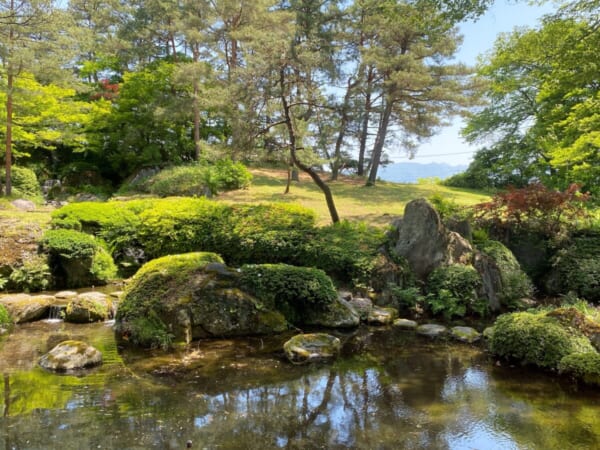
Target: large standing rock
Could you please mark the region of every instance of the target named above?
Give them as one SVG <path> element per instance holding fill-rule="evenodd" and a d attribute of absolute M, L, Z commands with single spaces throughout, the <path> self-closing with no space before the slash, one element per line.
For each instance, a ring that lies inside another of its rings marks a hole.
<path fill-rule="evenodd" d="M 316 333 L 314 334 L 302 334 L 294 336 L 284 344 L 284 350 L 287 357 L 292 363 L 305 363 L 324 360 L 335 358 L 339 353 L 341 349 L 341 341 L 337 337 L 322 333 Z"/>
<path fill-rule="evenodd" d="M 59 344 L 48 353 L 41 357 L 39 363 L 41 367 L 51 370 L 59 371 L 63 371 L 81 369 L 96 366 L 102 363 L 102 355 L 100 351 L 82 341 L 68 340 Z"/>
<path fill-rule="evenodd" d="M 409 202 L 406 206 L 403 218 L 399 225 L 394 251 L 399 255 L 406 258 L 412 270 L 419 279 L 425 280 L 432 270 L 441 265 L 447 264 L 466 263 L 470 261 L 473 250 L 469 242 L 457 233 L 448 231 L 444 226 L 436 210 L 424 199 L 419 199 Z"/>

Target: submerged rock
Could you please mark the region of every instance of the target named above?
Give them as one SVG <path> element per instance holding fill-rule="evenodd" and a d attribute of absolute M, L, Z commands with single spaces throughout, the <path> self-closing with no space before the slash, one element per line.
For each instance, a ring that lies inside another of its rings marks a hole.
<path fill-rule="evenodd" d="M 59 344 L 46 354 L 40 358 L 39 365 L 45 369 L 57 371 L 63 371 L 81 369 L 96 366 L 102 363 L 102 355 L 100 351 L 82 341 L 68 340 Z"/>
<path fill-rule="evenodd" d="M 457 326 L 450 329 L 450 334 L 452 338 L 461 342 L 470 343 L 475 343 L 481 339 L 481 334 L 476 330 L 470 327 Z"/>
<path fill-rule="evenodd" d="M 293 363 L 299 363 L 299 364 L 335 358 L 339 353 L 341 349 L 341 341 L 337 337 L 322 333 L 316 333 L 314 334 L 302 334 L 294 336 L 284 344 L 284 350 L 287 358 Z"/>
<path fill-rule="evenodd" d="M 434 338 L 437 337 L 441 337 L 446 335 L 448 331 L 446 327 L 442 325 L 434 324 L 424 324 L 417 327 L 416 332 L 421 335 Z"/>

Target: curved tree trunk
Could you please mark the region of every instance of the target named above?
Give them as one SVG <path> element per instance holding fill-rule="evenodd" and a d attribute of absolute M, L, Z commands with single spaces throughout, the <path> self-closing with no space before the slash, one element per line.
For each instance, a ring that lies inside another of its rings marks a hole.
<path fill-rule="evenodd" d="M 371 186 L 375 185 L 377 178 L 377 173 L 382 154 L 386 136 L 392 112 L 393 103 L 388 101 L 385 106 L 382 115 L 378 129 L 376 140 L 374 144 L 372 155 L 371 167 L 366 185 Z"/>
<path fill-rule="evenodd" d="M 296 153 L 297 149 L 296 134 L 294 129 L 291 110 L 285 92 L 285 70 L 283 67 L 280 71 L 279 83 L 281 90 L 280 97 L 284 111 L 285 123 L 288 131 L 290 143 L 290 153 L 292 161 L 296 167 L 307 173 L 324 194 L 330 215 L 333 223 L 338 223 L 340 220 L 334 201 L 333 196 L 329 187 L 320 177 L 316 171 L 311 167 L 302 163 L 298 158 Z"/>

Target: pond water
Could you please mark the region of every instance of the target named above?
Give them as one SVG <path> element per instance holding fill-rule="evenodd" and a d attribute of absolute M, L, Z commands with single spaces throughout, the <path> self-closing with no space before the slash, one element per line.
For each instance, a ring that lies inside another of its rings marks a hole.
<path fill-rule="evenodd" d="M 496 365 L 480 349 L 459 344 L 436 342 L 400 330 L 362 328 L 353 334 L 339 335 L 345 343 L 343 355 L 332 364 L 294 366 L 285 361 L 280 349 L 287 336 L 265 339 L 221 340 L 196 343 L 175 353 L 118 351 L 110 324 L 75 325 L 58 322 L 41 322 L 19 326 L 10 336 L 0 339 L 0 444 L 2 449 L 184 449 L 189 440 L 193 449 L 311 449 L 315 448 L 400 449 L 600 449 L 600 390 L 578 388 L 540 372 Z M 103 351 L 105 364 L 85 373 L 56 375 L 36 367 L 37 358 L 57 343 L 68 338 L 83 339 Z"/>

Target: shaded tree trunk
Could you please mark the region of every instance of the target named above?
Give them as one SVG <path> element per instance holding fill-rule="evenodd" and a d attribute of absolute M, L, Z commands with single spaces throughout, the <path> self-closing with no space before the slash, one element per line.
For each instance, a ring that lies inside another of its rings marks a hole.
<path fill-rule="evenodd" d="M 359 139 L 359 149 L 357 173 L 358 176 L 363 176 L 365 172 L 365 158 L 369 124 L 371 108 L 372 96 L 373 67 L 369 67 L 368 71 L 365 98 L 365 106 L 363 114 Z"/>
<path fill-rule="evenodd" d="M 5 155 L 5 195 L 10 196 L 12 192 L 12 180 L 11 176 L 12 160 L 12 131 L 13 109 L 13 92 L 14 76 L 9 67 L 7 78 L 6 118 Z"/>

